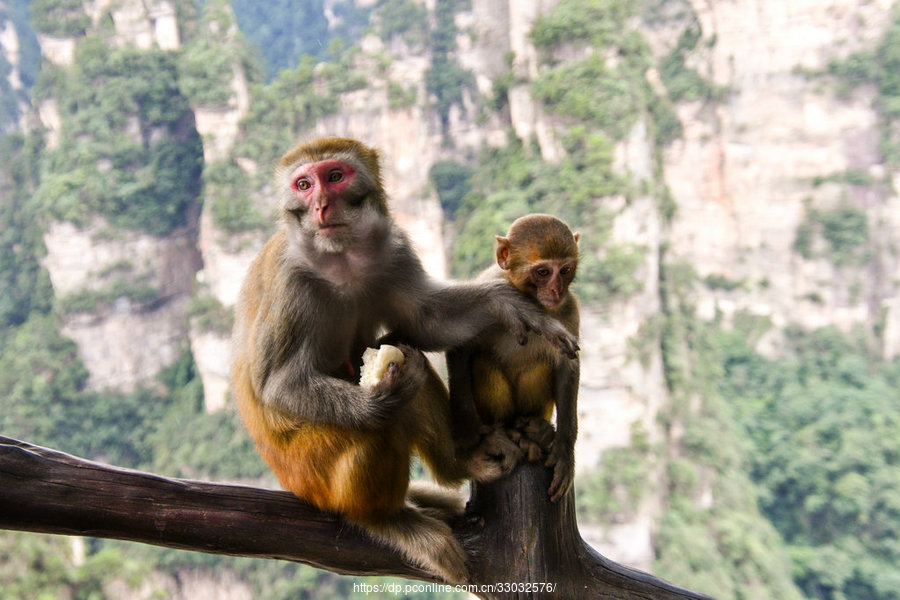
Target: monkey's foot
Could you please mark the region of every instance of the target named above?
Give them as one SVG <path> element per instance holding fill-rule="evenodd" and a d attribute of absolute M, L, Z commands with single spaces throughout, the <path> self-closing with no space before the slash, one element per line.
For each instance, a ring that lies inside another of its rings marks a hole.
<path fill-rule="evenodd" d="M 494 427 L 490 432 L 486 434 L 470 458 L 470 475 L 472 479 L 483 483 L 495 480 L 508 475 L 518 463 L 523 455 L 518 445 L 508 437 L 502 427 Z"/>
<path fill-rule="evenodd" d="M 544 464 L 552 469 L 553 475 L 548 491 L 552 502 L 558 502 L 569 490 L 572 486 L 574 478 L 574 457 L 571 452 L 567 453 L 558 449 L 551 451 L 547 460 Z"/>
<path fill-rule="evenodd" d="M 548 452 L 555 436 L 555 431 L 552 425 L 541 417 L 519 417 L 508 432 L 510 439 L 517 443 L 529 462 L 539 460 L 544 453 Z"/>

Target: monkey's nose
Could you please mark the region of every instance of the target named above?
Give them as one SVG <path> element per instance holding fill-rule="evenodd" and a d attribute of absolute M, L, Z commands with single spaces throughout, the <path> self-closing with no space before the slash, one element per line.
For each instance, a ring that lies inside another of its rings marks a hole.
<path fill-rule="evenodd" d="M 326 198 L 325 200 L 324 198 L 316 201 L 314 205 L 314 212 L 319 223 L 324 224 L 328 218 L 329 210 L 329 205 Z"/>

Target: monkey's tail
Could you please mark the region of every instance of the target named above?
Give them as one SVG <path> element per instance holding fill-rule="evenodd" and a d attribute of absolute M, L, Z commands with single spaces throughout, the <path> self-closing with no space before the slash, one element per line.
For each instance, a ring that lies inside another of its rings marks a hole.
<path fill-rule="evenodd" d="M 407 503 L 390 517 L 376 522 L 360 523 L 374 538 L 400 551 L 407 559 L 449 583 L 455 584 L 467 582 L 468 577 L 468 569 L 466 565 L 466 556 L 460 544 L 453 536 L 449 525 L 414 505 Z"/>
<path fill-rule="evenodd" d="M 462 515 L 465 510 L 465 499 L 459 493 L 425 481 L 411 481 L 407 493 L 407 498 L 415 505 L 436 517 L 446 521 L 450 518 Z"/>

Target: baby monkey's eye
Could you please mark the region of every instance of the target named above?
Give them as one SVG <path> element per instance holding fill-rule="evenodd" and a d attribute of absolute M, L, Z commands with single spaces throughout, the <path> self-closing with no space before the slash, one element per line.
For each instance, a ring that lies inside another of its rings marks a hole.
<path fill-rule="evenodd" d="M 342 172 L 338 170 L 334 170 L 329 173 L 328 182 L 338 182 L 342 180 L 344 176 Z"/>
<path fill-rule="evenodd" d="M 310 183 L 306 178 L 301 178 L 296 181 L 296 189 L 303 191 L 310 189 Z"/>
<path fill-rule="evenodd" d="M 550 270 L 545 267 L 541 267 L 536 270 L 537 275 L 541 276 L 542 277 L 546 277 L 550 275 Z"/>

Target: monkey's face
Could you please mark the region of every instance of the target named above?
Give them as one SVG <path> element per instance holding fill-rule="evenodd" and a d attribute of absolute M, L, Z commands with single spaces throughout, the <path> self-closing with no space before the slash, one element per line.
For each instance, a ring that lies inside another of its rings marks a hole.
<path fill-rule="evenodd" d="M 548 310 L 553 310 L 559 307 L 566 298 L 569 286 L 574 279 L 577 267 L 577 260 L 543 260 L 531 264 L 528 271 L 529 285 L 538 301 Z"/>
<path fill-rule="evenodd" d="M 292 218 L 299 226 L 299 231 L 304 241 L 309 242 L 318 252 L 339 253 L 363 243 L 366 237 L 373 233 L 377 223 L 385 219 L 379 208 L 377 183 L 369 174 L 365 166 L 351 156 L 336 156 L 309 162 L 302 162 L 283 171 L 287 174 L 282 184 L 286 189 L 284 207 L 288 214 L 289 225 Z"/>

